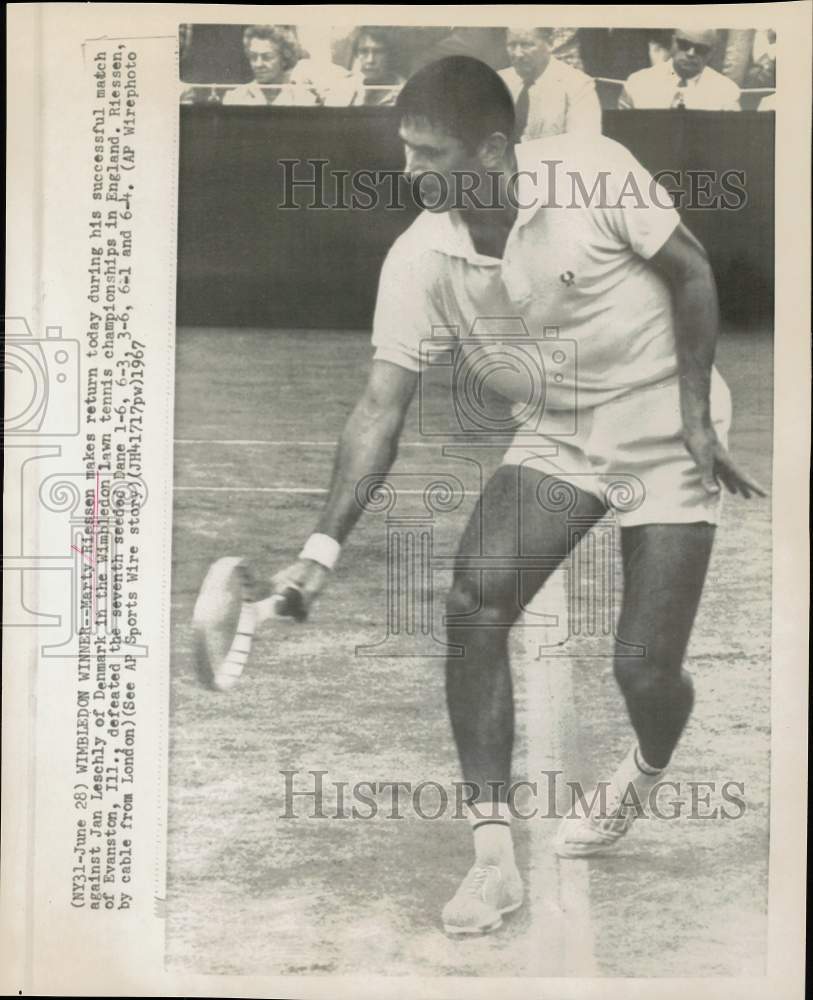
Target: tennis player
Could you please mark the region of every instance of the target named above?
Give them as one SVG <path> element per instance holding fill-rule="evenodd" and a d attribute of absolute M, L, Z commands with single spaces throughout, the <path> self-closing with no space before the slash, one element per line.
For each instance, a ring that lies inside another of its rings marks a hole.
<path fill-rule="evenodd" d="M 469 810 L 475 862 L 441 915 L 448 934 L 492 931 L 523 902 L 523 883 L 514 859 L 509 802 L 514 712 L 507 644 L 510 627 L 553 570 L 523 571 L 521 588 L 516 568 L 471 568 L 484 540 L 490 556 L 514 556 L 520 529 L 522 550 L 566 558 L 572 543 L 565 512 L 539 503 L 539 484 L 557 484 L 572 496 L 571 515 L 598 522 L 613 505 L 607 485 L 626 475 L 643 484 L 636 502 L 618 510 L 625 591 L 616 634 L 620 643 L 642 647 L 644 656 L 616 656 L 615 670 L 636 739 L 613 777 L 604 810 L 562 821 L 555 848 L 562 857 L 583 858 L 609 850 L 626 834 L 649 790 L 663 775 L 693 707 L 693 685 L 682 663 L 703 587 L 724 489 L 746 498 L 764 491 L 733 462 L 725 446 L 731 413 L 729 391 L 713 364 L 719 323 L 715 282 L 705 251 L 681 222 L 667 195 L 625 148 L 603 136 L 560 135 L 514 146 L 514 111 L 510 94 L 497 73 L 472 57 L 448 57 L 424 67 L 409 80 L 396 101 L 408 174 L 420 179 L 425 209 L 389 251 L 381 275 L 372 337 L 375 351 L 366 387 L 341 433 L 327 502 L 297 561 L 273 578 L 274 597 L 258 602 L 248 590 L 250 570 L 239 559 L 215 564 L 196 608 L 204 658 L 215 686 L 228 687 L 241 671 L 255 626 L 272 612 L 302 617 L 329 579 L 342 545 L 362 512 L 355 490 L 361 479 L 390 469 L 425 356 L 422 347 L 436 325 L 470 331 L 475 318 L 520 316 L 533 337 L 552 324 L 579 346 L 576 374 L 545 384 L 545 420 L 538 434 L 518 433 L 463 532 L 447 608 L 448 642 L 464 651 L 446 662 L 447 707 L 464 777 L 472 788 Z M 482 179 L 484 192 L 499 180 L 499 207 L 453 206 L 462 174 Z M 513 384 L 509 373 L 499 391 L 521 400 L 528 382 Z M 575 409 L 576 432 L 567 437 L 556 430 L 572 423 Z"/>

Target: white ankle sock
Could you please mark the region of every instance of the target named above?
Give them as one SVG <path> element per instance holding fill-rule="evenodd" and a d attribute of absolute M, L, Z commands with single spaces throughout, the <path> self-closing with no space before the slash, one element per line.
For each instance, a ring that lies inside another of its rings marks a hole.
<path fill-rule="evenodd" d="M 506 803 L 491 802 L 475 803 L 467 811 L 473 833 L 476 863 L 483 865 L 515 865 L 511 828 L 511 814 Z"/>
<path fill-rule="evenodd" d="M 645 761 L 636 742 L 620 765 L 612 779 L 612 783 L 622 795 L 633 785 L 640 798 L 645 799 L 652 787 L 660 781 L 665 768 L 654 768 Z"/>
<path fill-rule="evenodd" d="M 656 776 L 662 774 L 668 764 L 661 767 L 656 767 L 647 763 L 643 756 L 639 746 L 635 745 L 632 751 L 634 760 L 637 767 L 642 774 L 652 776 Z"/>

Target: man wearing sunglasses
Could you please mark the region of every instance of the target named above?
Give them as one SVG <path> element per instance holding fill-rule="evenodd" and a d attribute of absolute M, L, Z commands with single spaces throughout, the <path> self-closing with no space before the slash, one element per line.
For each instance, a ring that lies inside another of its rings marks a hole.
<path fill-rule="evenodd" d="M 670 58 L 664 62 L 636 72 L 628 76 L 617 107 L 625 109 L 658 108 L 728 111 L 740 110 L 739 89 L 736 84 L 707 65 L 713 53 L 717 39 L 715 30 L 675 29 Z"/>

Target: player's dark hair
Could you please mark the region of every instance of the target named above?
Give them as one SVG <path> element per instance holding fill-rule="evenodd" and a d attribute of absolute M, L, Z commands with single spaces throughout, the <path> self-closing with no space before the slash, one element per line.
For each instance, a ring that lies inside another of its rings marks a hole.
<path fill-rule="evenodd" d="M 398 96 L 396 104 L 401 119 L 425 119 L 431 125 L 462 141 L 468 150 L 473 151 L 488 136 L 497 131 L 511 138 L 514 128 L 514 106 L 510 92 L 501 77 L 486 63 L 468 56 L 449 56 L 431 63 L 416 72 L 406 83 Z"/>

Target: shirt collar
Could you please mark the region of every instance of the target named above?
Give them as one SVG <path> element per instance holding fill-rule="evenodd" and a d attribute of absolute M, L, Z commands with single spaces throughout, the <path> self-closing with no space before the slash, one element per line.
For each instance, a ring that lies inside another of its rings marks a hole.
<path fill-rule="evenodd" d="M 704 67 L 695 77 L 689 78 L 685 81 L 686 87 L 692 87 L 697 86 L 704 74 L 706 73 L 707 67 Z M 676 87 L 681 79 L 675 70 L 672 62 L 670 59 L 667 64 L 669 68 L 669 73 Z"/>
<path fill-rule="evenodd" d="M 517 162 L 517 178 L 513 192 L 518 206 L 518 214 L 511 232 L 512 234 L 528 223 L 547 202 L 549 186 L 549 168 L 537 147 L 537 142 L 515 145 L 514 150 Z M 449 256 L 462 258 L 479 266 L 493 266 L 502 264 L 502 259 L 485 256 L 477 252 L 473 244 L 469 230 L 456 210 L 443 213 L 430 213 L 424 209 L 418 221 L 424 229 L 423 240 L 426 247 Z"/>
<path fill-rule="evenodd" d="M 543 83 L 547 79 L 553 78 L 556 74 L 555 66 L 558 64 L 558 60 L 552 54 L 544 70 L 533 80 L 528 89 L 532 90 Z M 524 86 L 524 81 L 514 69 L 514 72 L 519 83 L 520 87 Z"/>
<path fill-rule="evenodd" d="M 473 264 L 480 266 L 495 266 L 501 263 L 499 259 L 479 254 L 475 248 L 468 228 L 460 216 L 459 212 L 453 210 L 447 213 L 443 213 L 442 218 L 446 224 L 442 244 L 435 247 L 449 256 L 461 257 Z"/>

